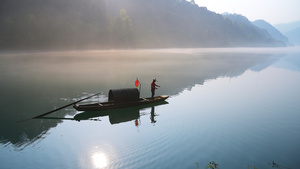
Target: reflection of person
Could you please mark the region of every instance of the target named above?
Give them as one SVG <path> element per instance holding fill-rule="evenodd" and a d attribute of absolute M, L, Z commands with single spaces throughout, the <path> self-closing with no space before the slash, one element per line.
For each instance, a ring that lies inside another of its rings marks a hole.
<path fill-rule="evenodd" d="M 139 123 L 137 118 L 135 121 L 135 126 L 139 126 Z"/>
<path fill-rule="evenodd" d="M 155 117 L 156 115 L 154 110 L 154 106 L 152 106 L 151 109 L 151 113 L 150 117 L 151 123 L 156 123 Z"/>
<path fill-rule="evenodd" d="M 156 81 L 155 77 L 151 83 L 151 87 L 152 97 L 153 98 L 155 94 L 155 89 L 158 89 L 155 87 L 161 87 L 158 85 L 156 85 L 155 81 L 156 83 Z"/>

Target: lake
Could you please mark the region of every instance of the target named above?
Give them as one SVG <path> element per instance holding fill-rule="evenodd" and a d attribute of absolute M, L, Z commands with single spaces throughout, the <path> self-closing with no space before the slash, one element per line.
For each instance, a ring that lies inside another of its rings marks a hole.
<path fill-rule="evenodd" d="M 260 169 L 273 168 L 285 168 L 296 169 L 300 167 L 300 103 L 300 47 L 289 48 L 231 48 L 135 50 L 61 51 L 1 52 L 0 57 L 0 91 L 1 95 L 0 162 L 1 168 L 72 168 L 76 169 L 97 168 L 179 168 L 206 168 L 210 162 L 218 163 L 218 168 L 232 168 L 241 169 L 256 168 Z M 141 84 L 140 97 L 147 97 L 151 96 L 150 85 L 153 78 L 157 78 L 157 84 L 162 86 L 156 90 L 156 95 L 169 95 L 167 103 L 148 107 L 136 107 L 104 112 L 78 112 L 71 106 L 38 119 L 24 120 L 63 106 L 101 91 L 101 94 L 83 102 L 88 103 L 107 101 L 109 89 L 132 88 L 137 77 Z"/>

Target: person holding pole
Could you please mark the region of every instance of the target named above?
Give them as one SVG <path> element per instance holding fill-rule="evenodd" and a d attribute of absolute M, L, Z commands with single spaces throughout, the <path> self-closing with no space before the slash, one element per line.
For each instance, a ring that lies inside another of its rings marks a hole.
<path fill-rule="evenodd" d="M 154 78 L 151 83 L 151 90 L 152 96 L 151 97 L 153 100 L 155 93 L 155 89 L 158 89 L 155 87 L 161 87 L 155 83 L 156 81 L 156 79 Z"/>

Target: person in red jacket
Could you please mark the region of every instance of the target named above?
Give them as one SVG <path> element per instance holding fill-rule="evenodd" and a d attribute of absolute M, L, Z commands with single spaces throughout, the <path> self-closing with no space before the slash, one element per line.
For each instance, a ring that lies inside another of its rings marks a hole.
<path fill-rule="evenodd" d="M 151 83 L 151 87 L 152 99 L 154 97 L 155 93 L 155 89 L 158 89 L 155 87 L 161 87 L 158 85 L 156 85 L 155 81 L 156 83 L 156 81 L 155 77 Z"/>

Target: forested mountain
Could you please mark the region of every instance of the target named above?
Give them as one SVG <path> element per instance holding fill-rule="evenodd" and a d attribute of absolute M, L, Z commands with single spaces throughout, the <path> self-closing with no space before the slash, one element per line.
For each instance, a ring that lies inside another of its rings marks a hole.
<path fill-rule="evenodd" d="M 5 49 L 32 49 L 65 48 L 73 48 L 96 44 L 101 44 L 102 35 L 103 36 L 107 34 L 107 19 L 104 1 L 80 0 L 51 0 L 47 1 L 41 0 L 1 0 L 0 9 L 0 48 Z"/>
<path fill-rule="evenodd" d="M 253 22 L 252 21 L 253 25 L 254 25 L 262 29 L 263 29 L 267 30 L 272 37 L 276 40 L 284 42 L 288 45 L 291 45 L 288 38 L 283 35 L 283 34 L 270 24 L 263 20 L 257 20 Z"/>
<path fill-rule="evenodd" d="M 291 43 L 293 43 L 295 45 L 299 46 L 300 44 L 300 27 L 298 27 L 286 33 L 285 35 L 290 39 Z"/>
<path fill-rule="evenodd" d="M 300 21 L 294 21 L 296 22 L 292 22 L 279 24 L 274 25 L 274 27 L 280 31 L 281 33 L 286 34 L 286 33 L 295 29 L 299 27 L 300 27 Z"/>
<path fill-rule="evenodd" d="M 275 27 L 285 35 L 293 45 L 298 45 L 299 47 L 300 43 L 300 21 L 297 21 L 293 22 L 287 23 L 275 25 Z"/>
<path fill-rule="evenodd" d="M 231 14 L 227 13 L 222 15 L 225 16 L 223 17 L 230 19 L 234 24 L 238 26 L 241 30 L 248 38 L 249 39 L 257 40 L 257 44 L 260 45 L 265 45 L 262 43 L 260 44 L 259 40 L 263 41 L 264 42 L 269 42 L 272 44 L 279 46 L 286 46 L 286 44 L 282 39 L 278 39 L 276 35 L 269 32 L 272 29 L 267 29 L 265 25 L 263 26 L 260 25 L 259 27 L 254 24 L 251 22 L 244 16 L 237 14 Z M 265 24 L 267 24 L 266 21 Z"/>
<path fill-rule="evenodd" d="M 186 0 L 50 0 L 46 1 L 42 0 L 0 0 L 0 49 L 12 50 L 17 49 L 95 49 L 118 48 L 154 48 L 177 47 L 219 47 L 242 46 L 283 46 L 284 43 L 273 39 L 270 34 L 246 22 L 240 22 L 229 17 L 217 14 Z"/>

